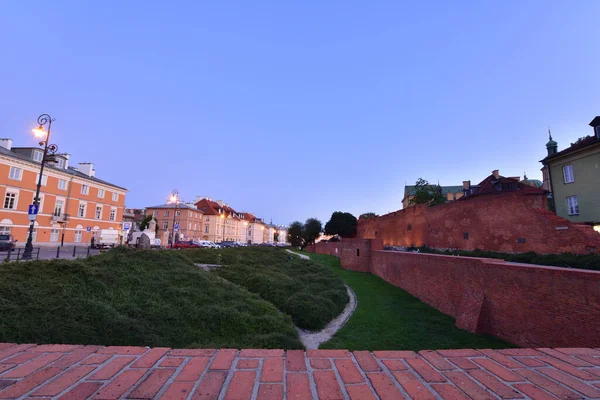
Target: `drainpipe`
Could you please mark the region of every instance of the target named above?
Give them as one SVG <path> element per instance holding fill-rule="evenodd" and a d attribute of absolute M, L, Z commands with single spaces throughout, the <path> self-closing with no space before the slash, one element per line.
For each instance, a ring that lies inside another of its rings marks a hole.
<path fill-rule="evenodd" d="M 64 240 L 66 227 L 67 223 L 67 219 L 69 204 L 71 196 L 72 185 L 74 176 L 71 176 L 69 183 L 69 185 L 67 197 L 66 201 L 64 214 L 65 216 L 65 222 L 63 225 L 62 233 L 61 238 L 61 247 L 65 246 L 64 245 Z"/>

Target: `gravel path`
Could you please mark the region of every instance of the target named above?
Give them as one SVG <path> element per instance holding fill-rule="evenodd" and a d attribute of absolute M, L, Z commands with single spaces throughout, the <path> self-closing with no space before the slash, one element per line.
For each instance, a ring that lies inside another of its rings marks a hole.
<path fill-rule="evenodd" d="M 290 253 L 298 256 L 302 259 L 306 259 L 306 260 L 310 259 L 310 257 L 306 255 L 300 254 L 292 251 L 288 249 L 285 250 Z"/>

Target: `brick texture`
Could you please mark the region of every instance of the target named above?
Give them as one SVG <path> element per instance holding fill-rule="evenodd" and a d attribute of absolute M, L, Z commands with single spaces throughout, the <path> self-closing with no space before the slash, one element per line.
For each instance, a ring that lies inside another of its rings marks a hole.
<path fill-rule="evenodd" d="M 263 350 L 255 349 L 244 352 L 230 349 L 205 351 L 154 349 L 123 347 L 106 350 L 102 347 L 84 347 L 46 346 L 47 352 L 31 352 L 24 346 L 0 343 L 0 350 L 20 364 L 0 364 L 8 369 L 0 370 L 0 399 L 24 398 L 95 399 L 269 399 L 309 400 L 314 399 L 400 399 L 406 397 L 413 399 L 502 399 L 600 398 L 600 350 L 591 348 L 557 348 L 486 350 L 463 349 L 413 352 L 409 351 L 357 351 L 352 353 L 345 350 L 301 351 Z M 100 355 L 105 361 L 101 364 L 84 362 Z M 30 367 L 39 358 L 19 355 L 37 353 L 43 362 Z M 212 369 L 210 364 L 216 360 L 222 354 L 219 369 Z M 317 370 L 314 365 L 324 367 Z"/>

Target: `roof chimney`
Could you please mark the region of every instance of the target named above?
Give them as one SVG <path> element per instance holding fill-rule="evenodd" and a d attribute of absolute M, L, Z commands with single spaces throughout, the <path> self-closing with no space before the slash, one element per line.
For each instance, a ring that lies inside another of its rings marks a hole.
<path fill-rule="evenodd" d="M 13 140 L 8 138 L 1 138 L 0 141 L 0 147 L 4 148 L 11 151 Z"/>
<path fill-rule="evenodd" d="M 594 128 L 595 137 L 598 139 L 600 139 L 600 116 L 597 116 L 588 124 Z"/>
<path fill-rule="evenodd" d="M 78 167 L 77 170 L 82 173 L 90 177 L 94 177 L 95 176 L 94 163 L 84 162 L 82 163 L 78 163 Z"/>
<path fill-rule="evenodd" d="M 469 180 L 467 181 L 463 181 L 463 189 L 468 190 L 471 188 L 471 181 Z"/>
<path fill-rule="evenodd" d="M 492 172 L 492 176 L 493 175 L 495 179 L 499 179 L 500 175 L 499 174 L 499 170 L 495 169 L 497 170 L 493 170 Z"/>

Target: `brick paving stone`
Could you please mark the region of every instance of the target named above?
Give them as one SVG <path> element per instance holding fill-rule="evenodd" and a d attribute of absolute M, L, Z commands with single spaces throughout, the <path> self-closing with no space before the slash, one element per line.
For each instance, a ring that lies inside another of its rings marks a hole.
<path fill-rule="evenodd" d="M 17 382 L 17 380 L 6 380 L 0 379 L 0 390 L 4 389 L 13 384 Z"/>
<path fill-rule="evenodd" d="M 126 397 L 130 399 L 152 399 L 160 390 L 167 381 L 174 373 L 176 369 L 155 369 Z"/>
<path fill-rule="evenodd" d="M 4 349 L 17 345 L 14 343 L 0 343 L 0 350 L 4 350 Z"/>
<path fill-rule="evenodd" d="M 284 362 L 283 358 L 265 358 L 263 362 L 262 371 L 260 379 L 260 382 L 283 382 L 283 370 Z"/>
<path fill-rule="evenodd" d="M 286 373 L 286 396 L 288 400 L 311 400 L 312 398 L 309 379 L 307 373 Z"/>
<path fill-rule="evenodd" d="M 142 356 L 136 362 L 132 364 L 131 368 L 150 368 L 171 349 L 167 348 L 153 348 Z"/>
<path fill-rule="evenodd" d="M 212 357 L 216 353 L 217 349 L 174 349 L 169 352 L 168 356 L 177 356 L 198 357 Z"/>
<path fill-rule="evenodd" d="M 193 382 L 174 382 L 169 385 L 167 389 L 160 398 L 162 400 L 186 400 L 193 388 L 195 383 Z"/>
<path fill-rule="evenodd" d="M 556 399 L 556 397 L 543 390 L 532 384 L 528 383 L 523 383 L 519 384 L 516 384 L 512 386 L 530 397 L 534 400 L 549 400 Z"/>
<path fill-rule="evenodd" d="M 555 348 L 554 350 L 570 355 L 583 355 L 596 356 L 600 356 L 600 350 L 593 349 L 587 348 Z"/>
<path fill-rule="evenodd" d="M 192 397 L 192 399 L 213 400 L 218 398 L 222 388 L 224 382 L 226 378 L 228 373 L 225 371 L 208 371 L 200 383 Z"/>
<path fill-rule="evenodd" d="M 304 351 L 300 350 L 288 350 L 285 355 L 286 359 L 286 371 L 306 371 L 306 367 Z"/>
<path fill-rule="evenodd" d="M 535 371 L 526 369 L 521 370 L 516 370 L 516 372 L 538 387 L 547 391 L 560 398 L 565 399 L 580 399 L 584 396 L 579 395 L 575 392 L 558 384 Z"/>
<path fill-rule="evenodd" d="M 334 371 L 314 371 L 314 379 L 316 384 L 317 390 L 318 395 L 320 400 L 339 400 L 344 399 Z"/>
<path fill-rule="evenodd" d="M 46 366 L 52 362 L 56 360 L 62 356 L 61 354 L 53 353 L 49 353 L 41 356 L 32 360 L 26 362 L 20 366 L 6 372 L 1 375 L 1 378 L 21 378 L 25 377 Z"/>
<path fill-rule="evenodd" d="M 451 384 L 432 384 L 431 387 L 445 400 L 469 400 L 469 397 L 465 396 L 465 394 Z"/>
<path fill-rule="evenodd" d="M 438 350 L 437 352 L 443 356 L 446 357 L 475 357 L 483 355 L 479 352 L 479 351 L 471 349 L 452 349 L 448 350 Z"/>
<path fill-rule="evenodd" d="M 52 352 L 60 352 L 65 353 L 73 351 L 84 346 L 79 345 L 75 345 L 55 344 L 48 344 L 44 345 L 39 345 L 31 349 L 30 351 L 35 352 L 45 353 Z"/>
<path fill-rule="evenodd" d="M 128 346 L 110 346 L 101 349 L 96 352 L 99 354 L 108 354 L 131 355 L 140 355 L 146 353 L 149 349 L 144 347 Z"/>
<path fill-rule="evenodd" d="M 58 367 L 47 367 L 9 386 L 0 392 L 0 399 L 11 398 L 16 398 L 22 396 L 31 390 L 43 383 L 47 380 L 55 376 L 64 370 L 64 368 Z"/>
<path fill-rule="evenodd" d="M 94 354 L 81 361 L 80 364 L 85 365 L 98 365 L 103 363 L 112 357 L 112 355 L 106 354 Z"/>
<path fill-rule="evenodd" d="M 379 358 L 380 359 L 384 359 L 388 358 L 389 359 L 412 358 L 417 357 L 416 353 L 412 351 L 374 351 L 373 353 L 375 357 Z"/>
<path fill-rule="evenodd" d="M 559 360 L 552 357 L 539 357 L 538 359 L 547 363 L 560 370 L 578 378 L 585 380 L 597 380 L 596 376 L 589 373 L 582 369 L 579 369 L 565 362 Z"/>
<path fill-rule="evenodd" d="M 544 367 L 548 365 L 545 363 L 533 357 L 514 357 L 516 358 L 514 359 L 528 367 Z"/>
<path fill-rule="evenodd" d="M 85 346 L 70 353 L 64 356 L 52 364 L 54 366 L 71 366 L 87 357 L 102 348 L 101 346 L 93 346 Z"/>
<path fill-rule="evenodd" d="M 381 372 L 383 373 L 367 373 L 368 378 L 381 400 L 393 400 L 400 399 L 404 397 L 401 393 L 396 387 L 388 374 Z"/>
<path fill-rule="evenodd" d="M 1 373 L 17 366 L 17 364 L 0 364 L 0 373 Z"/>
<path fill-rule="evenodd" d="M 137 358 L 130 356 L 122 356 L 114 359 L 104 366 L 99 370 L 89 377 L 90 380 L 106 380 L 110 379 L 118 373 Z"/>
<path fill-rule="evenodd" d="M 600 366 L 600 357 L 596 357 L 583 355 L 577 355 L 576 358 L 580 359 L 593 365 Z"/>
<path fill-rule="evenodd" d="M 475 369 L 479 369 L 480 367 L 467 358 L 465 357 L 453 357 L 447 359 L 454 364 L 459 368 L 464 370 Z"/>
<path fill-rule="evenodd" d="M 99 389 L 103 384 L 99 382 L 82 382 L 66 393 L 59 398 L 59 400 L 77 400 L 84 399 L 88 398 Z"/>
<path fill-rule="evenodd" d="M 260 384 L 258 391 L 257 400 L 283 400 L 283 384 Z"/>
<path fill-rule="evenodd" d="M 563 361 L 578 367 L 592 366 L 592 365 L 584 361 L 572 356 L 566 355 L 553 349 L 545 348 L 537 349 L 544 353 L 542 356 L 537 358 L 543 358 L 543 356 L 549 355 Z"/>
<path fill-rule="evenodd" d="M 486 358 L 474 358 L 473 361 L 490 372 L 494 375 L 505 381 L 510 382 L 523 382 L 524 379 L 505 368 L 494 361 Z"/>
<path fill-rule="evenodd" d="M 510 368 L 523 368 L 523 364 L 522 364 L 495 350 L 487 349 L 480 349 L 479 351 L 486 356 L 497 362 L 505 367 Z"/>
<path fill-rule="evenodd" d="M 494 399 L 487 391 L 480 386 L 468 376 L 464 372 L 458 371 L 445 371 L 443 374 L 458 388 L 462 391 L 468 396 L 475 399 L 483 400 Z"/>
<path fill-rule="evenodd" d="M 239 359 L 236 366 L 237 369 L 254 369 L 258 368 L 259 363 L 259 359 Z"/>
<path fill-rule="evenodd" d="M 433 365 L 436 369 L 441 370 L 450 370 L 455 369 L 455 366 L 451 364 L 447 361 L 438 353 L 434 351 L 428 350 L 423 350 L 418 353 Z"/>
<path fill-rule="evenodd" d="M 408 368 L 404 362 L 402 360 L 398 359 L 384 359 L 382 361 L 387 368 L 392 371 L 407 370 Z"/>
<path fill-rule="evenodd" d="M 423 360 L 421 359 L 407 359 L 406 361 L 426 382 L 433 383 L 441 383 L 446 382 L 446 379 Z"/>
<path fill-rule="evenodd" d="M 334 363 L 341 377 L 344 384 L 350 384 L 363 383 L 364 379 L 355 365 L 353 359 L 335 359 Z"/>
<path fill-rule="evenodd" d="M 233 375 L 230 383 L 224 398 L 226 400 L 250 400 L 252 393 L 253 387 L 255 382 L 256 372 L 254 371 L 236 371 Z"/>
<path fill-rule="evenodd" d="M 210 366 L 210 370 L 228 370 L 230 369 L 235 358 L 237 353 L 237 349 L 220 349 L 217 354 Z"/>
<path fill-rule="evenodd" d="M 331 361 L 327 359 L 311 359 L 310 362 L 311 367 L 315 369 L 330 369 L 332 368 Z"/>
<path fill-rule="evenodd" d="M 425 385 L 422 381 L 418 379 L 416 375 L 409 371 L 398 371 L 393 374 L 396 379 L 408 394 L 411 398 L 415 399 L 424 400 L 434 400 L 435 396 Z"/>
<path fill-rule="evenodd" d="M 94 399 L 105 400 L 109 400 L 118 399 L 138 382 L 147 371 L 146 369 L 130 369 L 125 371 L 118 376 L 107 385 L 102 388 L 94 398 Z"/>
<path fill-rule="evenodd" d="M 185 359 L 186 358 L 178 357 L 167 357 L 158 365 L 161 367 L 178 367 Z"/>
<path fill-rule="evenodd" d="M 351 400 L 374 400 L 376 399 L 368 385 L 354 385 L 352 386 L 347 386 L 346 389 Z"/>
<path fill-rule="evenodd" d="M 19 344 L 21 345 L 11 346 L 2 350 L 0 350 L 0 362 L 1 364 L 3 359 L 4 359 L 31 348 L 35 346 L 34 344 Z"/>
<path fill-rule="evenodd" d="M 511 349 L 507 349 L 497 350 L 503 354 L 510 356 L 540 356 L 544 355 L 544 354 L 534 349 L 526 348 L 515 348 Z"/>
<path fill-rule="evenodd" d="M 176 376 L 175 381 L 181 382 L 182 381 L 195 381 L 200 377 L 202 373 L 205 369 L 210 359 L 207 357 L 192 357 L 188 362 L 180 373 Z"/>
<path fill-rule="evenodd" d="M 279 349 L 242 349 L 240 352 L 239 357 L 255 358 L 274 357 L 284 357 L 284 351 Z"/>
<path fill-rule="evenodd" d="M 374 357 L 367 351 L 355 351 L 353 353 L 355 358 L 358 362 L 362 370 L 366 372 L 374 372 L 381 371 L 381 368 Z"/>
<path fill-rule="evenodd" d="M 563 384 L 591 398 L 600 398 L 600 390 L 595 388 L 592 386 L 578 380 L 569 375 L 555 369 L 551 368 L 547 368 L 543 369 L 537 370 Z"/>
<path fill-rule="evenodd" d="M 56 379 L 42 386 L 31 395 L 35 396 L 56 396 L 80 380 L 94 370 L 95 366 L 76 366 L 68 370 Z"/>
<path fill-rule="evenodd" d="M 2 364 L 3 363 L 12 364 L 20 364 L 37 357 L 40 357 L 40 353 L 28 352 L 22 352 L 3 360 Z"/>
<path fill-rule="evenodd" d="M 481 370 L 471 370 L 467 372 L 470 376 L 474 378 L 493 392 L 497 395 L 504 399 L 518 399 L 525 397 L 519 393 L 515 390 L 509 386 L 503 383 L 491 374 L 488 372 Z"/>
<path fill-rule="evenodd" d="M 350 352 L 347 350 L 307 350 L 307 356 L 310 358 L 350 358 Z"/>

